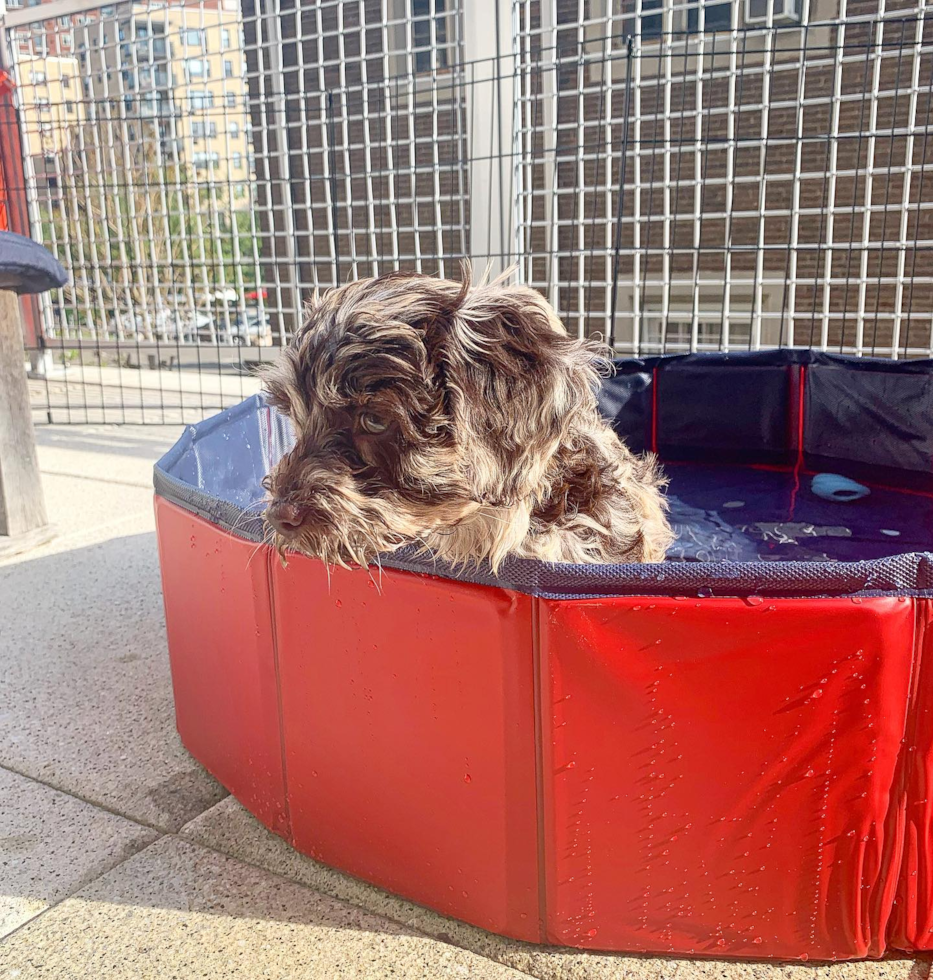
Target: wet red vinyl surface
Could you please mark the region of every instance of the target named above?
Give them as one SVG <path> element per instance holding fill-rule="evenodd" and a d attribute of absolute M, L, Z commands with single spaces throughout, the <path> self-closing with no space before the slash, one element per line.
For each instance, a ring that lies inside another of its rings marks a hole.
<path fill-rule="evenodd" d="M 159 539 L 178 727 L 188 749 L 261 820 L 311 856 L 448 915 L 518 938 L 587 948 L 720 957 L 843 959 L 932 946 L 929 787 L 933 747 L 927 599 L 653 599 L 545 600 L 502 589 L 391 570 L 376 584 L 362 571 L 327 573 L 317 561 L 294 557 L 284 569 L 271 554 L 157 498 Z"/>
<path fill-rule="evenodd" d="M 543 735 L 544 759 L 548 937 L 552 942 L 604 948 L 725 955 L 822 958 L 879 954 L 898 869 L 900 828 L 892 806 L 910 685 L 914 611 L 911 603 L 888 598 L 867 600 L 618 599 L 543 603 L 541 628 L 544 699 L 549 706 Z"/>

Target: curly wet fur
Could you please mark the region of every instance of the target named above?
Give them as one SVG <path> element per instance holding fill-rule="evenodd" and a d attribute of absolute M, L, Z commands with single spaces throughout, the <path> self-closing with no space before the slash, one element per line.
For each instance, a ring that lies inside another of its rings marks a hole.
<path fill-rule="evenodd" d="M 508 554 L 560 562 L 654 562 L 662 560 L 672 538 L 660 489 L 664 483 L 654 457 L 632 454 L 600 415 L 595 395 L 603 362 L 595 345 L 570 338 L 551 307 L 538 293 L 524 286 L 459 283 L 404 272 L 354 282 L 314 298 L 304 327 L 262 378 L 271 401 L 292 419 L 297 442 L 266 480 L 273 506 L 299 508 L 301 524 L 275 536 L 277 547 L 295 549 L 331 562 L 367 564 L 379 554 L 416 541 L 454 563 L 488 560 L 495 569 Z"/>

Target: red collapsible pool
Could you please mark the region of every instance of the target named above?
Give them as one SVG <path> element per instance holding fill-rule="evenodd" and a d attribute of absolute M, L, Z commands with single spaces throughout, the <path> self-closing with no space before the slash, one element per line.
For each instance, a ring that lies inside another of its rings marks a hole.
<path fill-rule="evenodd" d="M 285 568 L 261 541 L 261 479 L 289 443 L 288 425 L 257 397 L 190 429 L 156 468 L 156 512 L 178 727 L 186 747 L 256 816 L 302 852 L 447 915 L 520 939 L 595 949 L 743 957 L 840 959 L 933 948 L 933 802 L 928 798 L 933 742 L 933 366 L 783 351 L 743 355 L 699 355 L 622 363 L 601 392 L 602 408 L 635 449 L 656 448 L 667 467 L 678 542 L 662 566 L 576 566 L 512 560 L 498 574 L 457 572 L 405 551 L 384 557 L 382 574 L 334 569 L 296 555 Z"/>

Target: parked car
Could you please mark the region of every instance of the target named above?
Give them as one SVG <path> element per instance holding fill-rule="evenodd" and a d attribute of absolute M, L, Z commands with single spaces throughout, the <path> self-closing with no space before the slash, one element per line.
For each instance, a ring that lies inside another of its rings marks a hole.
<path fill-rule="evenodd" d="M 147 313 L 137 312 L 123 314 L 119 325 L 125 338 L 131 338 L 142 341 L 151 338 L 163 342 L 191 342 L 195 340 L 200 329 L 210 327 L 211 318 L 202 312 L 182 309 L 168 309 L 164 308 Z M 112 335 L 117 336 L 119 332 L 117 318 L 110 320 L 109 328 Z"/>
<path fill-rule="evenodd" d="M 269 315 L 258 310 L 249 310 L 229 313 L 229 329 L 223 316 L 218 315 L 215 320 L 215 330 L 217 342 L 236 345 L 267 346 L 271 343 L 271 327 Z M 199 327 L 197 336 L 201 342 L 211 342 L 210 330 Z"/>
<path fill-rule="evenodd" d="M 180 340 L 187 342 L 194 341 L 202 328 L 209 328 L 212 319 L 207 314 L 197 311 L 162 311 L 163 315 L 157 321 L 156 330 L 159 340 L 166 341 Z"/>

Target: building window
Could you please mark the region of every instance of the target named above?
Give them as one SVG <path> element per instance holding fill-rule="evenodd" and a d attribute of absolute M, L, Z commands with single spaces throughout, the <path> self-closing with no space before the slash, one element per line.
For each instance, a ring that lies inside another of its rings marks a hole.
<path fill-rule="evenodd" d="M 626 22 L 613 42 L 616 47 L 624 45 L 624 36 L 628 33 L 639 33 L 643 40 L 660 38 L 664 31 L 664 10 L 670 5 L 669 29 L 674 35 L 699 34 L 700 10 L 704 11 L 704 33 L 732 30 L 732 2 L 701 0 L 690 0 L 685 4 L 678 0 L 643 0 L 641 17 L 634 23 L 635 0 L 614 0 L 613 7 L 614 16 Z"/>
<path fill-rule="evenodd" d="M 412 34 L 412 42 L 414 50 L 414 62 L 416 72 L 427 72 L 435 68 L 446 68 L 448 64 L 447 39 L 447 0 L 411 0 Z M 435 57 L 431 58 L 433 48 Z"/>
<path fill-rule="evenodd" d="M 30 83 L 34 85 L 38 84 L 42 84 L 46 82 L 46 73 L 41 71 L 30 71 Z"/>
<path fill-rule="evenodd" d="M 222 43 L 222 47 L 225 51 L 230 48 L 230 31 L 227 29 L 222 29 L 221 34 Z"/>
<path fill-rule="evenodd" d="M 186 72 L 188 79 L 210 77 L 209 64 L 205 59 L 188 59 L 186 62 Z"/>
<path fill-rule="evenodd" d="M 66 109 L 66 114 L 73 115 L 75 111 L 75 106 L 74 102 L 70 101 L 66 101 L 65 105 Z"/>
<path fill-rule="evenodd" d="M 192 161 L 196 169 L 206 169 L 212 166 L 217 166 L 219 162 L 219 154 L 216 152 L 200 152 L 192 154 Z"/>
<path fill-rule="evenodd" d="M 61 16 L 57 18 L 58 25 L 64 27 L 69 27 L 71 23 L 71 18 L 68 16 Z"/>
<path fill-rule="evenodd" d="M 59 42 L 62 47 L 67 48 L 71 48 L 73 45 L 73 35 L 70 33 L 64 33 L 60 35 Z"/>
<path fill-rule="evenodd" d="M 193 138 L 198 139 L 207 137 L 212 138 L 217 135 L 216 122 L 194 121 L 191 126 L 191 133 Z"/>
<path fill-rule="evenodd" d="M 213 108 L 213 93 L 208 90 L 189 90 L 190 107 L 191 111 L 204 111 L 202 110 Z"/>
<path fill-rule="evenodd" d="M 237 98 L 235 93 L 226 93 L 225 98 L 225 104 L 227 108 L 235 108 L 237 103 L 236 100 Z"/>
<path fill-rule="evenodd" d="M 232 160 L 233 168 L 238 170 L 242 168 L 243 162 L 241 153 L 237 152 L 232 154 Z"/>
<path fill-rule="evenodd" d="M 689 315 L 673 312 L 665 324 L 660 314 L 655 315 L 647 314 L 643 317 L 642 336 L 642 344 L 644 351 L 660 353 L 665 350 L 689 350 L 692 342 L 692 319 Z M 723 330 L 721 320 L 705 320 L 699 319 L 697 325 L 697 346 L 701 349 L 713 349 L 719 347 Z M 748 344 L 750 336 L 750 323 L 730 317 L 729 340 L 731 346 L 743 346 Z"/>
<path fill-rule="evenodd" d="M 662 8 L 663 0 L 643 0 L 642 8 L 643 12 L 641 19 L 640 31 L 642 38 L 655 38 L 660 37 L 663 31 L 663 16 L 660 12 Z M 655 10 L 660 11 L 657 13 L 645 13 L 645 11 L 653 11 Z"/>
<path fill-rule="evenodd" d="M 699 32 L 699 14 L 701 5 L 705 6 L 704 15 L 704 33 L 709 33 L 731 30 L 732 7 L 731 3 L 701 4 L 687 8 L 687 33 L 694 34 Z"/>
<path fill-rule="evenodd" d="M 224 78 L 230 78 L 234 77 L 233 65 L 232 61 L 225 59 L 223 63 L 224 69 Z"/>
<path fill-rule="evenodd" d="M 63 88 L 71 88 L 72 76 L 68 75 L 62 75 L 61 79 L 61 83 Z"/>
<path fill-rule="evenodd" d="M 187 29 L 182 31 L 183 44 L 188 47 L 196 47 L 204 51 L 204 34 L 203 30 L 197 29 Z"/>
<path fill-rule="evenodd" d="M 39 108 L 40 113 L 45 114 L 50 114 L 50 100 L 46 97 L 36 98 L 35 103 Z"/>
<path fill-rule="evenodd" d="M 230 138 L 235 139 L 239 137 L 239 126 L 236 122 L 229 123 L 228 132 Z"/>

